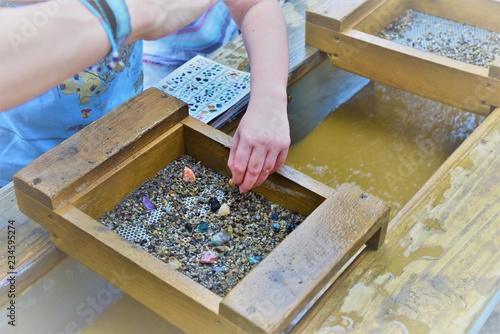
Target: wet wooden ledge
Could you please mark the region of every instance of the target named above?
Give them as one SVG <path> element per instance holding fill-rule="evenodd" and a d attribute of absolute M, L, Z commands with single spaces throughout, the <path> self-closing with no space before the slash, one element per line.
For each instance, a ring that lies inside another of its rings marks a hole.
<path fill-rule="evenodd" d="M 300 323 L 294 329 L 293 333 L 314 332 L 319 328 L 350 327 L 354 333 L 381 331 L 385 333 L 399 333 L 402 329 L 411 333 L 465 333 L 477 330 L 493 308 L 500 286 L 500 196 L 500 181 L 498 171 L 500 167 L 500 108 L 496 108 L 444 163 L 390 223 L 385 245 L 377 252 L 367 252 L 360 255 L 305 317 L 309 322 Z"/>

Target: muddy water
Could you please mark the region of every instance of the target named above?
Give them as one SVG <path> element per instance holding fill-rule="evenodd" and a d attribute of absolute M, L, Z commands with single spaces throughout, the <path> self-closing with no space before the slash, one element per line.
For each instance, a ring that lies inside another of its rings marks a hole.
<path fill-rule="evenodd" d="M 106 333 L 135 334 L 139 333 L 158 334 L 183 334 L 181 330 L 175 327 L 148 308 L 124 293 L 123 297 L 110 307 L 94 322 L 83 330 L 80 334 L 99 334 Z"/>
<path fill-rule="evenodd" d="M 390 204 L 392 218 L 401 209 L 447 158 L 480 123 L 484 117 L 473 114 L 376 83 L 370 83 L 347 102 L 331 113 L 305 138 L 291 146 L 286 163 L 305 174 L 334 188 L 345 182 L 355 184 L 372 194 L 377 196 Z"/>

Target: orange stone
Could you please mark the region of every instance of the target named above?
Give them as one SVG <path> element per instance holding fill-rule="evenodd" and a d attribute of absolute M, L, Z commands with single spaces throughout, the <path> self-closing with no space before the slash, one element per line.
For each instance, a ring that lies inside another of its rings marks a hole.
<path fill-rule="evenodd" d="M 196 179 L 194 172 L 190 168 L 186 167 L 184 167 L 183 173 L 182 177 L 183 181 L 194 182 Z"/>

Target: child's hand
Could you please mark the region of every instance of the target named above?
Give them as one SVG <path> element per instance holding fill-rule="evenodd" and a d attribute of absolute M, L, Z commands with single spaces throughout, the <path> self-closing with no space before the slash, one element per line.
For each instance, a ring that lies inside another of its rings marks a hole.
<path fill-rule="evenodd" d="M 232 140 L 228 164 L 231 171 L 233 181 L 239 185 L 240 192 L 245 192 L 263 183 L 269 175 L 277 170 L 286 160 L 290 143 L 290 132 L 287 115 L 287 88 L 289 63 L 286 22 L 281 8 L 276 0 L 223 0 L 241 30 L 250 62 L 251 86 L 250 101 L 247 109 Z"/>
<path fill-rule="evenodd" d="M 228 165 L 232 173 L 232 179 L 235 184 L 239 185 L 240 192 L 245 192 L 262 184 L 270 174 L 274 173 L 284 162 L 286 158 L 290 144 L 290 136 L 285 103 L 280 106 L 272 107 L 272 103 L 268 103 L 254 100 L 243 117 L 232 139 Z"/>

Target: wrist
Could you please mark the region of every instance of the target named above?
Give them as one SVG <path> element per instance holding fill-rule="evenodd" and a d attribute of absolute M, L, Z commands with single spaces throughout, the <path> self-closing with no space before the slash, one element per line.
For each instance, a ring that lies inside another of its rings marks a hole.
<path fill-rule="evenodd" d="M 262 114 L 268 117 L 272 114 L 281 117 L 287 115 L 287 106 L 288 102 L 286 90 L 274 88 L 267 90 L 260 89 L 250 91 L 250 100 L 248 106 L 248 110 L 252 110 L 252 113 Z"/>
<path fill-rule="evenodd" d="M 262 86 L 258 88 L 252 87 L 251 93 L 251 97 L 263 101 L 270 106 L 274 106 L 276 108 L 286 108 L 288 100 L 288 96 L 287 91 L 285 87 L 270 86 L 266 87 Z"/>
<path fill-rule="evenodd" d="M 125 0 L 130 15 L 131 25 L 132 30 L 127 40 L 127 43 L 133 42 L 142 39 L 144 39 L 143 35 L 146 30 L 152 25 L 152 18 L 144 9 L 146 5 L 144 1 L 138 0 Z"/>

